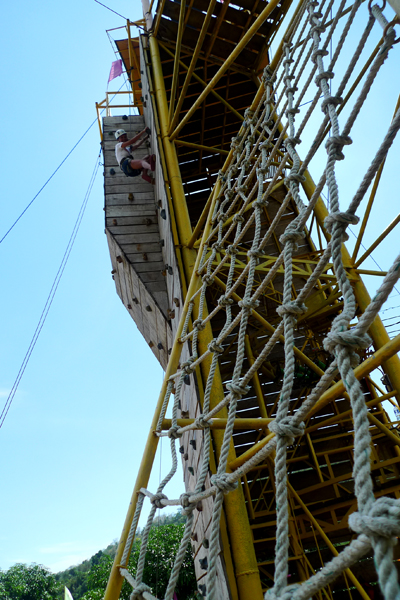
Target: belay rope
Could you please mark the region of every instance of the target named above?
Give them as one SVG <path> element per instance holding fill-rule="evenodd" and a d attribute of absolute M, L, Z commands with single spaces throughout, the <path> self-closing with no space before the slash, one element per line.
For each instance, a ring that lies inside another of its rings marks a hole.
<path fill-rule="evenodd" d="M 326 25 L 335 0 L 308 0 L 300 12 L 285 43 L 280 61 L 273 74 L 267 66 L 263 75 L 264 95 L 254 112 L 247 110 L 240 134 L 232 140 L 233 160 L 226 173 L 219 173 L 221 188 L 212 217 L 212 230 L 204 246 L 198 271 L 202 276 L 202 285 L 190 301 L 180 341 L 191 341 L 191 357 L 169 380 L 157 432 L 170 438 L 172 467 L 154 494 L 145 489 L 140 490 L 136 511 L 121 562 L 120 572 L 133 587 L 131 598 L 154 599 L 149 587 L 142 581 L 148 537 L 156 510 L 165 506 L 181 506 L 187 518 L 184 532 L 165 595 L 165 600 L 172 599 L 194 523 L 194 509 L 201 500 L 214 496 L 208 559 L 207 598 L 216 600 L 216 567 L 219 548 L 219 526 L 224 495 L 235 489 L 241 477 L 275 451 L 276 519 L 276 544 L 274 586 L 266 592 L 266 599 L 309 599 L 372 549 L 381 590 L 387 600 L 400 599 L 400 591 L 393 559 L 393 545 L 400 532 L 400 501 L 387 497 L 374 498 L 370 470 L 371 437 L 366 406 L 361 386 L 354 374 L 359 358 L 356 351 L 372 345 L 367 331 L 400 276 L 400 256 L 396 258 L 374 298 L 354 327 L 348 328 L 356 313 L 355 297 L 343 264 L 341 249 L 347 225 L 359 222 L 356 212 L 379 166 L 384 159 L 400 127 L 400 110 L 395 116 L 377 153 L 346 210 L 340 210 L 335 170 L 336 162 L 343 159 L 343 148 L 352 143 L 350 133 L 375 78 L 393 46 L 395 34 L 378 6 L 371 7 L 366 26 L 334 96 L 330 90 L 334 76 L 333 70 L 362 1 L 353 2 L 334 53 L 327 65 L 328 48 L 345 6 L 345 0 L 341 1 L 331 22 Z M 288 445 L 304 432 L 304 420 L 338 373 L 350 398 L 354 421 L 354 479 L 358 508 L 349 518 L 349 527 L 358 534 L 342 552 L 305 582 L 288 586 L 289 539 L 286 454 Z M 294 335 L 298 317 L 307 311 L 304 302 L 331 259 L 343 299 L 343 310 L 333 321 L 331 330 L 324 340 L 324 347 L 335 358 L 297 411 L 289 415 L 289 405 L 295 377 Z M 249 382 L 284 334 L 285 367 L 276 416 L 267 426 L 275 435 L 253 456 L 233 472 L 227 473 L 227 465 L 238 401 L 247 393 Z M 304 236 L 304 228 L 325 185 L 329 192 L 331 211 L 324 224 L 332 237 L 306 283 L 293 301 L 293 255 Z M 282 265 L 284 269 L 283 303 L 277 310 L 282 320 L 250 368 L 242 375 L 248 321 L 260 298 Z M 183 493 L 177 500 L 169 500 L 162 492 L 177 470 L 176 440 L 191 429 L 201 429 L 205 432 L 195 491 Z M 385 33 L 380 49 L 370 67 L 363 86 L 343 128 L 339 127 L 337 110 L 342 102 L 342 95 L 376 21 Z M 185 377 L 211 355 L 211 364 L 204 392 L 203 412 L 191 426 L 177 426 L 179 402 Z M 224 340 L 237 327 L 239 328 L 235 366 L 224 399 L 210 411 L 210 395 Z M 256 266 L 291 200 L 296 203 L 298 214 L 280 237 L 283 250 L 259 286 L 254 285 Z M 300 188 L 306 170 L 322 141 L 328 126 L 332 132 L 326 143 L 326 165 L 314 193 L 306 205 L 301 199 Z M 213 416 L 228 405 L 228 416 L 216 474 L 211 477 L 211 486 L 205 490 L 204 485 L 209 470 L 210 424 Z M 125 568 L 145 496 L 149 497 L 152 505 L 147 524 L 142 533 L 141 550 L 135 578 Z M 282 176 L 288 191 L 267 232 L 261 234 L 261 215 L 272 189 Z M 324 117 L 302 163 L 296 150 L 302 133 L 320 99 Z M 230 263 L 225 292 L 210 315 L 204 316 L 206 290 L 223 266 Z M 225 310 L 225 323 L 218 337 L 209 344 L 207 352 L 199 355 L 198 334 L 217 313 Z M 251 227 L 255 227 L 247 265 L 234 280 L 237 248 Z M 313 79 L 316 86 L 313 100 L 296 132 L 295 117 Z M 162 434 L 162 423 L 174 385 L 175 389 L 171 429 Z M 233 295 L 239 284 L 245 284 L 245 292 L 236 317 L 232 315 Z M 199 303 L 198 317 L 188 332 L 195 300 Z M 215 268 L 214 262 L 221 249 L 224 257 Z M 304 80 L 307 66 L 310 71 L 298 95 L 298 84 Z M 243 214 L 251 208 L 253 212 L 245 221 Z M 226 241 L 234 235 L 234 241 L 225 248 Z M 250 180 L 257 180 L 250 190 Z"/>

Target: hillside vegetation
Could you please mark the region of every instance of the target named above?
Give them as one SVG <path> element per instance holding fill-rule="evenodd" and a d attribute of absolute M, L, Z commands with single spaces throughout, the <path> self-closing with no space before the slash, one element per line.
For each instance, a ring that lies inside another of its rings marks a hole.
<path fill-rule="evenodd" d="M 100 550 L 89 559 L 56 574 L 52 574 L 46 567 L 34 564 L 30 565 L 18 564 L 5 571 L 0 571 L 0 600 L 64 600 L 64 586 L 68 588 L 75 600 L 102 600 L 118 545 L 116 540 L 104 549 Z M 175 553 L 183 533 L 185 519 L 179 512 L 174 515 L 163 516 L 155 520 L 149 536 L 148 548 L 143 580 L 150 586 L 157 597 L 163 597 L 174 560 Z M 179 600 L 188 600 L 196 597 L 196 581 L 190 547 L 189 545 L 175 592 Z M 134 577 L 141 544 L 141 536 L 139 531 L 134 542 L 128 568 Z M 124 583 L 120 598 L 124 600 L 128 600 L 132 590 L 128 584 Z"/>

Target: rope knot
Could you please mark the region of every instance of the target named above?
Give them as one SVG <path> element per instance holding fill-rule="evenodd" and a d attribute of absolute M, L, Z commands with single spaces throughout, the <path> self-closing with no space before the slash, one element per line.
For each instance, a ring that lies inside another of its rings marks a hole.
<path fill-rule="evenodd" d="M 274 588 L 268 589 L 264 597 L 267 600 L 290 600 L 294 594 L 301 586 L 298 584 L 293 584 L 286 587 L 277 594 Z"/>
<path fill-rule="evenodd" d="M 315 65 L 317 62 L 317 57 L 321 57 L 328 56 L 328 51 L 321 48 L 316 50 L 312 53 L 311 58 L 312 61 Z"/>
<path fill-rule="evenodd" d="M 221 354 L 225 351 L 224 350 L 223 346 L 217 343 L 217 339 L 215 338 L 211 340 L 212 341 L 208 344 L 208 348 L 210 352 Z"/>
<path fill-rule="evenodd" d="M 362 533 L 371 538 L 377 537 L 392 538 L 400 536 L 400 505 L 399 500 L 387 497 L 380 497 L 373 503 L 371 508 L 368 513 L 364 515 L 359 512 L 352 513 L 349 518 L 349 525 L 352 530 L 358 533 Z"/>
<path fill-rule="evenodd" d="M 230 245 L 226 247 L 225 253 L 229 256 L 235 256 L 239 251 L 234 245 Z"/>
<path fill-rule="evenodd" d="M 218 172 L 218 176 L 224 183 L 227 179 L 227 177 L 225 173 L 221 170 Z"/>
<path fill-rule="evenodd" d="M 244 386 L 237 383 L 232 382 L 226 384 L 226 387 L 232 396 L 237 399 L 241 399 L 250 389 L 250 387 L 248 386 Z"/>
<path fill-rule="evenodd" d="M 256 170 L 257 177 L 263 176 L 267 174 L 270 168 L 271 167 L 265 166 L 260 166 L 262 167 L 258 167 Z"/>
<path fill-rule="evenodd" d="M 290 301 L 289 303 L 283 304 L 276 309 L 276 311 L 282 318 L 286 314 L 290 314 L 295 316 L 298 315 L 305 314 L 308 310 L 307 306 L 303 303 L 299 303 L 296 301 Z"/>
<path fill-rule="evenodd" d="M 268 200 L 264 198 L 261 198 L 254 201 L 253 206 L 258 208 L 261 210 L 269 204 Z M 268 169 L 265 169 L 265 171 L 268 171 Z"/>
<path fill-rule="evenodd" d="M 293 229 L 287 228 L 285 232 L 280 236 L 279 241 L 283 244 L 284 244 L 289 241 L 294 243 L 296 247 L 298 242 L 302 240 L 303 240 L 305 236 L 304 232 Z"/>
<path fill-rule="evenodd" d="M 324 25 L 320 24 L 317 24 L 310 28 L 310 33 L 311 37 L 314 33 L 316 33 L 320 34 L 325 32 L 326 28 Z M 313 14 L 312 16 L 314 16 Z"/>
<path fill-rule="evenodd" d="M 300 183 L 304 181 L 305 181 L 305 177 L 295 172 L 291 172 L 288 176 L 284 178 L 284 184 L 288 189 L 291 182 L 296 182 Z"/>
<path fill-rule="evenodd" d="M 217 221 L 220 222 L 224 223 L 227 219 L 228 217 L 223 213 L 219 213 L 217 216 Z"/>
<path fill-rule="evenodd" d="M 221 243 L 217 241 L 212 244 L 211 248 L 218 252 L 219 251 L 224 247 L 220 244 Z"/>
<path fill-rule="evenodd" d="M 201 429 L 205 429 L 210 427 L 211 425 L 211 420 L 209 421 L 204 418 L 204 415 L 199 415 L 195 420 L 194 422 L 197 427 Z"/>
<path fill-rule="evenodd" d="M 247 255 L 250 259 L 253 258 L 257 260 L 257 264 L 259 262 L 258 258 L 264 257 L 263 253 L 258 251 L 259 250 L 254 250 L 250 249 L 249 251 L 248 249 Z M 257 202 L 253 203 L 256 204 L 256 203 Z"/>
<path fill-rule="evenodd" d="M 196 505 L 190 502 L 190 498 L 191 494 L 187 493 L 180 494 L 179 501 L 183 509 L 181 514 L 188 515 L 194 510 L 195 506 Z"/>
<path fill-rule="evenodd" d="M 326 80 L 332 79 L 334 78 L 334 74 L 333 71 L 329 70 L 328 70 L 320 73 L 316 76 L 314 82 L 315 80 L 316 85 L 319 85 L 321 81 L 325 79 Z"/>
<path fill-rule="evenodd" d="M 322 101 L 321 105 L 321 109 L 324 114 L 327 114 L 328 110 L 328 107 L 331 106 L 335 107 L 343 103 L 343 99 L 339 96 L 329 96 Z"/>
<path fill-rule="evenodd" d="M 212 485 L 216 487 L 220 491 L 221 491 L 225 494 L 235 490 L 238 485 L 237 481 L 231 483 L 228 479 L 228 474 L 227 473 L 220 475 L 213 475 L 210 480 Z"/>
<path fill-rule="evenodd" d="M 134 588 L 130 596 L 130 600 L 135 600 L 143 598 L 142 594 L 144 593 L 142 592 L 147 592 L 151 593 L 151 588 L 144 583 L 140 583 Z"/>
<path fill-rule="evenodd" d="M 335 212 L 330 214 L 325 218 L 324 223 L 325 227 L 329 233 L 332 233 L 334 223 L 340 223 L 346 226 L 351 224 L 356 225 L 359 221 L 359 217 L 348 212 Z"/>
<path fill-rule="evenodd" d="M 196 319 L 193 323 L 193 327 L 197 329 L 199 331 L 203 331 L 205 328 L 205 324 L 203 324 L 203 320 L 199 318 L 200 319 Z"/>
<path fill-rule="evenodd" d="M 245 311 L 249 311 L 252 309 L 256 309 L 259 305 L 259 301 L 257 300 L 252 300 L 244 299 L 238 302 L 239 307 L 245 310 Z"/>
<path fill-rule="evenodd" d="M 288 151 L 288 147 L 291 147 L 291 149 L 294 149 L 294 146 L 300 143 L 301 143 L 301 139 L 297 136 L 288 136 L 283 142 L 284 146 Z"/>
<path fill-rule="evenodd" d="M 214 282 L 214 278 L 211 276 L 207 274 L 205 274 L 202 278 L 202 282 L 207 286 L 212 285 Z"/>
<path fill-rule="evenodd" d="M 273 76 L 273 73 L 268 64 L 264 69 L 262 77 L 263 81 L 270 82 Z"/>
<path fill-rule="evenodd" d="M 171 439 L 177 439 L 181 437 L 182 437 L 183 434 L 179 431 L 180 427 L 177 425 L 173 425 L 168 431 L 168 437 Z M 156 506 L 159 508 L 161 507 Z"/>
<path fill-rule="evenodd" d="M 163 507 L 165 506 L 161 504 L 161 500 L 163 499 L 167 499 L 167 496 L 164 494 L 160 492 L 155 494 L 151 497 L 151 503 L 157 507 L 159 509 L 165 508 Z M 142 591 L 148 591 L 148 589 L 144 590 Z"/>
<path fill-rule="evenodd" d="M 329 154 L 330 155 L 337 160 L 344 160 L 344 155 L 342 152 L 343 146 L 352 144 L 352 139 L 348 136 L 335 135 L 328 138 L 325 144 L 326 149 Z"/>
<path fill-rule="evenodd" d="M 253 111 L 248 108 L 247 108 L 244 113 L 244 118 L 250 122 L 252 122 L 252 121 L 254 117 L 254 111 Z"/>
<path fill-rule="evenodd" d="M 292 416 L 288 416 L 278 421 L 275 419 L 268 424 L 268 429 L 272 432 L 281 437 L 286 438 L 288 445 L 292 444 L 295 437 L 300 436 L 304 434 L 305 424 L 302 422 L 298 425 L 294 423 Z"/>
<path fill-rule="evenodd" d="M 231 146 L 235 148 L 236 147 L 240 144 L 241 138 L 242 137 L 238 136 L 236 137 L 232 137 L 231 140 Z"/>
<path fill-rule="evenodd" d="M 231 305 L 235 302 L 234 301 L 232 298 L 227 298 L 226 295 L 221 295 L 218 300 L 218 305 L 224 307 Z"/>
<path fill-rule="evenodd" d="M 195 361 L 194 357 L 191 357 L 190 359 L 182 364 L 182 368 L 185 372 L 186 373 L 190 375 L 191 374 L 194 372 L 195 372 L 195 368 L 192 367 L 192 363 Z"/>
<path fill-rule="evenodd" d="M 243 215 L 239 214 L 235 214 L 232 219 L 234 223 L 240 223 L 244 222 L 245 219 L 244 219 Z"/>
<path fill-rule="evenodd" d="M 336 330 L 330 331 L 326 337 L 323 343 L 325 349 L 332 354 L 334 354 L 337 345 L 347 348 L 351 351 L 368 348 L 372 343 L 371 338 L 365 333 L 358 333 L 356 329 L 351 330 L 339 331 Z"/>

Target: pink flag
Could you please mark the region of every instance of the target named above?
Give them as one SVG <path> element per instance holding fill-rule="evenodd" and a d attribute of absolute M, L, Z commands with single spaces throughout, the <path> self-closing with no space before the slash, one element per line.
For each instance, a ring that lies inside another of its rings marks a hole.
<path fill-rule="evenodd" d="M 122 59 L 115 61 L 112 64 L 108 81 L 108 83 L 115 78 L 121 75 L 122 73 Z"/>

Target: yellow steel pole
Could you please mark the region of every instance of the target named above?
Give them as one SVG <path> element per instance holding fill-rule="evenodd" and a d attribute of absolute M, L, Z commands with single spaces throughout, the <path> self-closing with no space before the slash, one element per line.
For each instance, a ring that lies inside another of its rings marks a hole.
<path fill-rule="evenodd" d="M 185 116 L 170 136 L 171 140 L 175 138 L 197 109 L 203 102 L 209 93 L 229 68 L 235 60 L 236 58 L 245 47 L 251 38 L 255 35 L 259 28 L 265 21 L 275 8 L 279 4 L 280 0 L 271 0 L 254 22 L 221 67 L 203 91 Z"/>
<path fill-rule="evenodd" d="M 261 418 L 238 418 L 234 420 L 234 429 L 237 430 L 256 429 L 254 430 L 264 429 L 274 419 L 266 417 Z M 227 422 L 227 418 L 217 418 L 213 417 L 210 421 L 210 429 L 225 429 Z M 194 423 L 196 419 L 186 418 L 184 419 L 177 419 L 177 425 L 180 427 L 185 427 Z M 164 419 L 162 423 L 162 430 L 168 430 L 172 425 L 172 419 Z M 264 406 L 264 412 L 266 412 Z"/>
<path fill-rule="evenodd" d="M 149 40 L 153 71 L 154 85 L 160 125 L 161 135 L 164 147 L 176 218 L 178 232 L 182 248 L 184 266 L 187 278 L 191 278 L 195 267 L 195 261 L 196 251 L 186 247 L 192 234 L 186 201 L 180 176 L 179 165 L 174 145 L 168 137 L 168 113 L 166 95 L 159 51 L 157 40 L 151 35 Z M 263 596 L 251 531 L 249 525 L 245 502 L 241 486 L 234 491 L 224 497 L 224 506 L 226 514 L 237 585 L 240 600 L 262 600 Z M 221 400 L 223 396 L 222 382 L 217 368 L 213 390 L 210 400 L 211 407 Z M 202 353 L 208 350 L 208 343 L 213 339 L 210 322 L 199 336 L 199 351 Z M 223 432 L 216 429 L 213 433 L 214 446 L 218 456 L 222 445 Z M 210 361 L 206 359 L 201 364 L 202 375 L 206 380 L 210 366 Z M 233 460 L 236 456 L 232 441 L 228 460 Z M 220 184 L 218 179 L 214 196 L 216 200 Z M 222 412 L 222 417 L 227 417 L 226 409 Z M 194 311 L 194 316 L 197 308 L 195 304 Z"/>
<path fill-rule="evenodd" d="M 99 109 L 99 103 L 96 102 L 96 110 L 98 123 L 99 129 L 100 134 L 101 142 L 103 142 L 103 134 L 101 124 Z"/>
<path fill-rule="evenodd" d="M 350 272 L 356 276 L 356 280 L 353 287 L 356 300 L 361 311 L 364 312 L 367 308 L 371 301 L 369 294 L 363 282 L 354 271 L 352 261 L 346 246 L 342 243 L 342 253 L 344 265 L 351 268 Z M 389 377 L 392 385 L 398 392 L 396 397 L 398 402 L 400 402 L 400 358 L 394 353 L 390 358 L 384 361 L 383 366 L 385 371 Z M 390 339 L 384 326 L 378 314 L 368 330 L 371 336 L 376 350 L 388 346 Z M 330 234 L 325 230 L 324 221 L 328 214 L 327 208 L 321 198 L 319 197 L 314 209 L 315 216 L 327 240 L 330 240 Z M 315 191 L 315 184 L 307 169 L 304 173 L 305 181 L 301 184 L 309 200 Z"/>
<path fill-rule="evenodd" d="M 175 140 L 175 144 L 178 145 L 187 147 L 201 150 L 205 150 L 212 153 L 225 154 L 229 154 L 229 151 L 224 149 L 197 144 L 188 142 L 181 140 Z"/>

